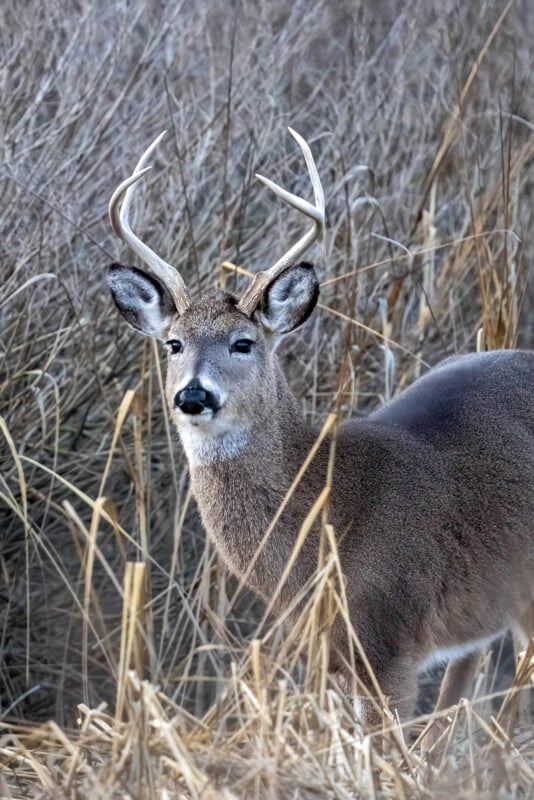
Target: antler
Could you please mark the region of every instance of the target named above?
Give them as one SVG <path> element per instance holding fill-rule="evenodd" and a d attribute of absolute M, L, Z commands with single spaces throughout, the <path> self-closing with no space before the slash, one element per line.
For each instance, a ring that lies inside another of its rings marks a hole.
<path fill-rule="evenodd" d="M 308 144 L 297 132 L 289 128 L 291 134 L 300 146 L 304 156 L 314 191 L 315 206 L 280 187 L 272 181 L 260 175 L 255 176 L 260 180 L 287 203 L 313 220 L 313 227 L 294 245 L 267 271 L 257 273 L 240 300 L 237 307 L 244 313 L 249 316 L 254 312 L 264 291 L 272 282 L 276 278 L 297 260 L 322 234 L 325 223 L 325 203 L 324 194 L 315 162 Z"/>
<path fill-rule="evenodd" d="M 115 232 L 150 268 L 154 275 L 160 279 L 171 294 L 179 314 L 183 314 L 190 305 L 190 297 L 184 281 L 180 274 L 176 269 L 161 258 L 134 234 L 129 223 L 129 212 L 134 190 L 134 184 L 152 168 L 146 165 L 150 157 L 166 133 L 164 130 L 145 151 L 139 160 L 132 174 L 119 185 L 114 192 L 109 203 L 109 215 L 112 226 Z M 122 205 L 120 201 L 124 194 Z"/>

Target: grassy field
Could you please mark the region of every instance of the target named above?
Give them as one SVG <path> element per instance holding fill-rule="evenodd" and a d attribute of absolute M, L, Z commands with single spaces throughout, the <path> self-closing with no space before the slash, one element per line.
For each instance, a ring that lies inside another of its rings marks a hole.
<path fill-rule="evenodd" d="M 333 408 L 344 416 L 367 413 L 447 354 L 475 350 L 481 327 L 486 347 L 532 346 L 534 318 L 533 131 L 532 52 L 534 9 L 530 0 L 474 2 L 455 0 L 341 0 L 337 2 L 111 0 L 30 0 L 22 4 L 7 0 L 0 9 L 0 221 L 0 798 L 203 798 L 516 798 L 534 793 L 534 743 L 529 709 L 530 653 L 499 712 L 503 681 L 498 642 L 482 661 L 472 703 L 464 702 L 445 722 L 445 748 L 432 767 L 417 741 L 428 715 L 404 731 L 386 710 L 383 730 L 363 735 L 324 671 L 324 641 L 306 621 L 288 639 L 313 646 L 308 665 L 253 596 L 237 588 L 205 541 L 188 488 L 187 468 L 176 435 L 167 422 L 162 388 L 163 352 L 128 329 L 112 306 L 105 284 L 106 267 L 114 259 L 132 260 L 111 232 L 106 210 L 111 193 L 152 139 L 165 127 L 169 132 L 135 209 L 136 229 L 159 253 L 180 267 L 193 291 L 226 281 L 229 288 L 245 285 L 219 265 L 226 259 L 252 272 L 266 266 L 301 233 L 303 224 L 253 178 L 258 171 L 307 198 L 309 181 L 287 125 L 304 134 L 313 149 L 326 193 L 328 222 L 326 241 L 311 254 L 322 282 L 320 309 L 305 331 L 282 346 L 287 374 L 307 416 L 320 425 Z M 327 570 L 318 581 L 318 595 L 336 591 Z M 432 679 L 422 687 L 421 711 L 429 712 Z M 505 711 L 517 703 L 517 725 L 507 728 Z"/>

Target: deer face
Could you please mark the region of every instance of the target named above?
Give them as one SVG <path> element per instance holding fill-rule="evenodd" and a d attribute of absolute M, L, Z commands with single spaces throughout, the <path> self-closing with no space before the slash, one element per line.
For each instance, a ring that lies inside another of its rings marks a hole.
<path fill-rule="evenodd" d="M 257 273 L 240 300 L 223 291 L 211 291 L 192 301 L 181 274 L 161 258 L 133 233 L 128 219 L 134 186 L 149 169 L 146 164 L 164 134 L 160 135 L 145 151 L 132 174 L 117 187 L 108 206 L 114 231 L 150 266 L 150 273 L 116 264 L 109 269 L 109 284 L 114 301 L 127 322 L 138 331 L 161 340 L 168 347 L 169 359 L 166 389 L 168 404 L 191 462 L 201 453 L 204 461 L 214 453 L 232 453 L 245 442 L 252 427 L 261 423 L 269 409 L 276 410 L 276 365 L 274 349 L 279 338 L 300 326 L 314 309 L 318 295 L 318 284 L 312 265 L 294 263 L 322 233 L 325 217 L 324 194 L 310 148 L 302 137 L 290 129 L 303 152 L 314 191 L 315 205 L 286 191 L 267 179 L 257 176 L 288 204 L 312 220 L 312 227 L 266 272 Z"/>
<path fill-rule="evenodd" d="M 250 317 L 238 308 L 238 300 L 231 294 L 217 290 L 207 292 L 192 301 L 184 313 L 179 314 L 168 289 L 156 278 L 135 268 L 112 265 L 109 274 L 109 284 L 115 304 L 128 323 L 139 332 L 160 339 L 167 349 L 168 357 L 166 392 L 169 410 L 189 454 L 200 449 L 199 438 L 204 437 L 203 450 L 210 437 L 228 450 L 235 450 L 238 442 L 244 443 L 252 429 L 276 404 L 275 347 L 281 337 L 299 327 L 309 316 L 316 304 L 319 288 L 313 267 L 309 264 L 300 264 L 289 268 L 269 285 L 262 295 L 255 311 Z"/>

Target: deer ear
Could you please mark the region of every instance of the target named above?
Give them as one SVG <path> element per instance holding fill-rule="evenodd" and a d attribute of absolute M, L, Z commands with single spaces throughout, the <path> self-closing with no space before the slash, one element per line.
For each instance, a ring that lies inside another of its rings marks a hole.
<path fill-rule="evenodd" d="M 134 267 L 124 266 L 115 263 L 110 266 L 108 273 L 108 284 L 114 301 L 118 309 L 127 322 L 136 330 L 148 336 L 164 340 L 174 317 L 178 314 L 171 296 L 167 289 L 154 277 Z"/>
<path fill-rule="evenodd" d="M 289 333 L 303 324 L 310 315 L 315 307 L 319 294 L 319 285 L 313 265 L 306 263 L 301 263 L 289 268 L 271 283 L 265 291 L 259 305 L 256 314 L 262 325 L 271 331 L 280 335 Z"/>

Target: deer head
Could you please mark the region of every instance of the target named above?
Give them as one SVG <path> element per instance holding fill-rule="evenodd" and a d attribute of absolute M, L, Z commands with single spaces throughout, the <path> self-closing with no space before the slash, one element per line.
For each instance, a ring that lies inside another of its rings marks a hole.
<path fill-rule="evenodd" d="M 289 129 L 302 149 L 314 189 L 315 205 L 284 190 L 266 178 L 256 176 L 292 207 L 300 211 L 314 221 L 311 229 L 269 269 L 256 274 L 241 298 L 220 290 L 210 290 L 192 299 L 179 272 L 163 260 L 135 235 L 128 221 L 134 187 L 150 168 L 146 164 L 164 134 L 160 135 L 143 154 L 132 175 L 120 184 L 111 198 L 109 210 L 113 230 L 149 267 L 149 273 L 134 267 L 114 264 L 110 267 L 108 281 L 114 301 L 122 315 L 135 330 L 162 341 L 168 352 L 166 391 L 170 412 L 187 447 L 187 437 L 215 437 L 223 440 L 227 450 L 236 446 L 259 419 L 276 401 L 277 358 L 273 352 L 280 337 L 297 329 L 309 316 L 316 304 L 319 290 L 314 268 L 309 263 L 295 263 L 323 232 L 325 214 L 324 194 L 309 146 L 301 136 Z"/>

